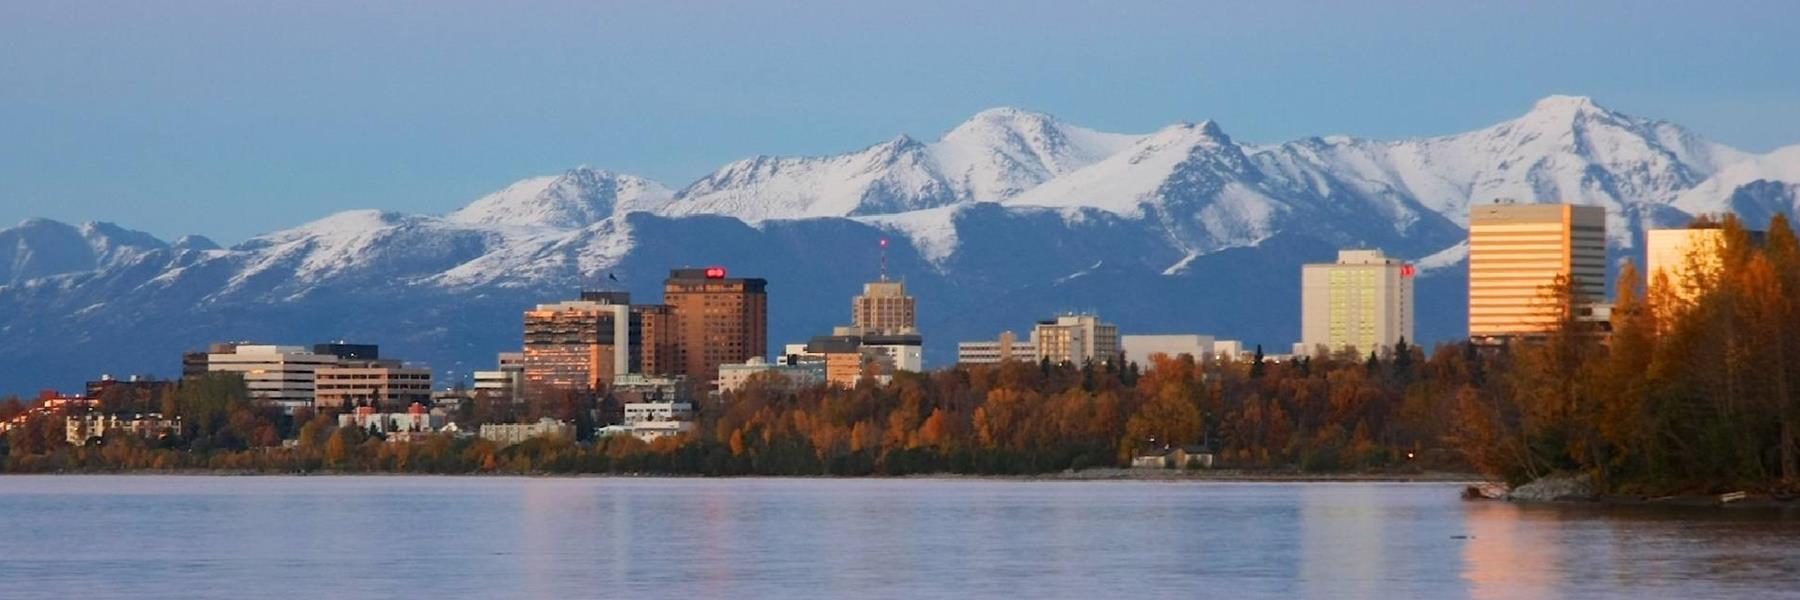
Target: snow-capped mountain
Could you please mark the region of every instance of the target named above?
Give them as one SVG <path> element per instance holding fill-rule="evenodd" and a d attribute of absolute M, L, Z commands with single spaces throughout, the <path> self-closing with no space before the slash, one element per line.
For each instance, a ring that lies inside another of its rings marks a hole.
<path fill-rule="evenodd" d="M 703 214 L 727 215 L 751 222 L 780 219 L 890 214 L 970 202 L 996 202 L 1109 156 L 1131 142 L 1135 136 L 1102 133 L 1065 124 L 1045 114 L 1009 108 L 985 110 L 931 143 L 923 143 L 905 135 L 852 153 L 820 157 L 757 157 L 731 163 L 683 189 L 661 213 L 672 216 Z"/>
<path fill-rule="evenodd" d="M 674 197 L 673 191 L 659 183 L 638 177 L 583 166 L 559 175 L 528 178 L 482 198 L 447 216 L 448 221 L 471 225 L 503 225 L 533 227 L 578 228 L 620 214 L 639 211 L 661 212 Z"/>
<path fill-rule="evenodd" d="M 1615 253 L 1628 253 L 1642 226 L 1677 224 L 1694 214 L 1733 211 L 1754 222 L 1800 209 L 1800 145 L 1758 156 L 1713 143 L 1674 124 L 1624 115 L 1580 97 L 1542 99 L 1520 118 L 1466 133 L 1392 142 L 1328 136 L 1261 146 L 1241 143 L 1212 121 L 1179 124 L 1141 135 L 1100 133 L 1017 108 L 986 110 L 928 143 L 903 135 L 854 153 L 814 158 L 753 158 L 732 163 L 677 192 L 652 180 L 585 167 L 520 181 L 443 216 L 352 210 L 224 248 L 195 235 L 170 243 L 104 222 L 73 226 L 37 218 L 0 231 L 0 393 L 70 385 L 103 371 L 172 373 L 180 352 L 212 341 L 249 339 L 283 343 L 352 339 L 383 343 L 392 355 L 430 363 L 448 383 L 491 365 L 494 353 L 519 345 L 519 310 L 615 279 L 642 300 L 655 301 L 666 268 L 716 264 L 770 279 L 772 341 L 800 341 L 846 319 L 845 300 L 876 271 L 879 239 L 891 239 L 887 261 L 920 299 L 929 360 L 943 365 L 957 340 L 983 338 L 1060 310 L 1097 310 L 1129 332 L 1204 332 L 1282 348 L 1297 334 L 1299 264 L 1331 259 L 1336 248 L 1367 245 L 1421 262 L 1419 334 L 1428 343 L 1462 335 L 1466 222 L 1469 205 L 1501 198 L 1607 206 Z"/>

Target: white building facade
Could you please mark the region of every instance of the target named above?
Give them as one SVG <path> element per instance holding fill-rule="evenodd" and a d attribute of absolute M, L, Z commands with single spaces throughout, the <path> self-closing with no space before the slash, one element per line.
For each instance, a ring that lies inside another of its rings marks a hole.
<path fill-rule="evenodd" d="M 1380 250 L 1341 250 L 1336 263 L 1308 264 L 1302 268 L 1302 340 L 1293 348 L 1296 355 L 1309 355 L 1322 348 L 1329 352 L 1352 350 L 1363 353 L 1392 348 L 1402 339 L 1414 340 L 1413 267 L 1398 259 L 1385 256 Z"/>

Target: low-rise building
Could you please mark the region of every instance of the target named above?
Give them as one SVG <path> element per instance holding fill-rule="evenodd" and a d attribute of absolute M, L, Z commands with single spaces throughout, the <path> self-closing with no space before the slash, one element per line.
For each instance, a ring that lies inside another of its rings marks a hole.
<path fill-rule="evenodd" d="M 787 358 L 778 363 L 770 363 L 759 357 L 754 357 L 744 363 L 721 365 L 718 389 L 722 392 L 734 392 L 740 390 L 754 377 L 767 373 L 767 380 L 776 383 L 781 389 L 792 390 L 817 385 L 825 381 L 825 363 L 821 360 L 800 360 L 800 354 L 790 354 L 792 361 Z"/>
<path fill-rule="evenodd" d="M 378 412 L 373 406 L 360 406 L 351 412 L 339 415 L 338 420 L 339 427 L 351 427 L 388 433 L 398 432 L 421 433 L 435 432 L 446 424 L 447 418 L 445 414 L 428 409 L 424 403 L 412 403 L 405 412 Z"/>
<path fill-rule="evenodd" d="M 524 354 L 520 352 L 499 353 L 497 370 L 489 371 L 477 371 L 473 373 L 475 393 L 487 395 L 488 399 L 505 402 L 515 402 L 523 399 L 525 382 L 524 371 Z"/>
<path fill-rule="evenodd" d="M 432 402 L 433 373 L 429 368 L 406 368 L 395 362 L 377 362 L 361 364 L 321 367 L 315 371 L 315 407 L 322 409 L 336 409 L 354 406 L 373 406 L 386 409 L 396 409 L 416 404 L 428 404 Z"/>
<path fill-rule="evenodd" d="M 1174 335 L 1125 335 L 1120 337 L 1120 342 L 1126 362 L 1135 362 L 1142 367 L 1148 367 L 1151 363 L 1151 357 L 1158 353 L 1173 358 L 1186 353 L 1197 362 L 1211 361 L 1213 357 L 1215 340 L 1213 336 L 1193 334 L 1176 334 Z"/>
<path fill-rule="evenodd" d="M 123 414 L 104 414 L 93 412 L 69 415 L 65 418 L 66 438 L 71 445 L 86 445 L 90 440 L 101 439 L 108 431 L 116 431 L 147 439 L 153 439 L 165 435 L 179 435 L 181 424 L 179 417 L 165 418 L 159 413 Z"/>
<path fill-rule="evenodd" d="M 958 364 L 993 364 L 1011 361 L 1037 361 L 1038 347 L 1032 341 L 1021 340 L 1010 330 L 1000 333 L 997 340 L 989 340 L 962 342 L 958 344 Z"/>
<path fill-rule="evenodd" d="M 634 426 L 640 423 L 656 421 L 692 421 L 695 415 L 694 404 L 686 402 L 639 402 L 624 404 L 624 424 L 628 426 Z"/>
<path fill-rule="evenodd" d="M 694 423 L 690 421 L 645 421 L 629 427 L 632 435 L 647 442 L 660 438 L 681 435 L 691 432 L 694 428 Z"/>
<path fill-rule="evenodd" d="M 480 427 L 479 437 L 501 446 L 507 446 L 538 437 L 551 437 L 571 440 L 575 440 L 575 428 L 572 424 L 545 417 L 534 423 L 485 424 Z"/>
<path fill-rule="evenodd" d="M 298 346 L 254 345 L 221 345 L 215 349 L 229 351 L 208 353 L 206 361 L 208 372 L 233 372 L 242 375 L 251 398 L 271 402 L 291 415 L 296 409 L 313 407 L 315 397 L 315 375 L 318 369 L 340 365 L 340 357 L 329 354 L 318 354 Z"/>
<path fill-rule="evenodd" d="M 1055 364 L 1103 363 L 1116 360 L 1120 350 L 1119 333 L 1116 325 L 1100 321 L 1096 314 L 1065 314 L 1049 320 L 1039 321 L 1034 328 L 1031 341 L 1036 345 L 1038 360 L 1046 360 Z"/>

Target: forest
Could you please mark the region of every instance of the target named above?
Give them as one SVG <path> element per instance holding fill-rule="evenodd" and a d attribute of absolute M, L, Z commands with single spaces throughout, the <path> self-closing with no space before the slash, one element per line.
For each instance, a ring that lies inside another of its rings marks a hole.
<path fill-rule="evenodd" d="M 1764 232 L 1753 232 L 1733 218 L 1699 224 L 1720 229 L 1719 242 L 1689 256 L 1676 286 L 1664 272 L 1648 281 L 1629 263 L 1622 268 L 1608 320 L 1586 318 L 1593 299 L 1573 297 L 1566 281 L 1544 290 L 1543 298 L 1558 323 L 1541 335 L 1495 347 L 1449 342 L 1428 351 L 1404 343 L 1380 353 L 1343 352 L 1287 359 L 1197 361 L 1191 356 L 1155 356 L 1146 364 L 1061 364 L 1017 362 L 898 374 L 886 385 L 867 378 L 852 389 L 819 387 L 791 390 L 755 378 L 744 389 L 703 403 L 695 433 L 648 443 L 628 437 L 590 438 L 610 399 L 566 394 L 529 404 L 505 405 L 480 396 L 463 401 L 452 417 L 467 432 L 484 423 L 552 417 L 578 422 L 581 440 L 539 439 L 502 448 L 478 438 L 443 435 L 405 443 L 387 443 L 380 432 L 338 427 L 333 414 L 285 416 L 247 396 L 240 380 L 220 373 L 172 385 L 161 393 L 101 398 L 101 411 L 155 411 L 182 417 L 181 430 L 154 440 L 110 435 L 100 444 L 69 446 L 60 418 L 32 418 L 0 439 L 6 471 L 216 470 L 279 473 L 334 472 L 860 476 L 926 474 L 1026 475 L 1128 466 L 1134 455 L 1165 448 L 1199 446 L 1216 454 L 1217 468 L 1290 473 L 1470 471 L 1516 484 L 1556 472 L 1590 473 L 1609 494 L 1660 494 L 1745 489 L 1794 491 L 1800 476 L 1800 264 L 1800 246 L 1786 220 L 1778 215 Z M 16 399 L 0 402 L 0 420 L 29 407 Z"/>

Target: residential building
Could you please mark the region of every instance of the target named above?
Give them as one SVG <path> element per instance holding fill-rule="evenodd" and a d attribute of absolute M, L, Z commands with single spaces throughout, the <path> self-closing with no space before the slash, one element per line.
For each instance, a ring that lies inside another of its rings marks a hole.
<path fill-rule="evenodd" d="M 146 439 L 153 439 L 164 435 L 179 436 L 181 428 L 180 417 L 166 418 L 160 413 L 104 414 L 97 412 L 78 413 L 65 416 L 66 441 L 72 445 L 86 445 L 90 440 L 102 438 L 108 431 L 116 431 Z"/>
<path fill-rule="evenodd" d="M 754 356 L 765 356 L 768 349 L 766 280 L 758 278 L 731 278 L 723 267 L 673 269 L 664 284 L 664 302 L 673 308 L 675 328 L 677 374 L 687 375 L 689 381 L 700 382 L 710 385 L 717 380 L 719 365 L 742 362 Z"/>
<path fill-rule="evenodd" d="M 480 427 L 479 437 L 503 447 L 539 437 L 552 437 L 570 440 L 575 440 L 575 428 L 572 424 L 545 417 L 534 423 L 485 424 Z"/>
<path fill-rule="evenodd" d="M 1102 322 L 1094 314 L 1065 314 L 1049 320 L 1039 321 L 1033 331 L 1031 341 L 1035 344 L 1039 360 L 1048 360 L 1052 363 L 1082 364 L 1090 361 L 1100 363 L 1116 360 L 1120 351 L 1118 328 L 1114 325 Z"/>
<path fill-rule="evenodd" d="M 623 423 L 628 426 L 634 426 L 641 423 L 656 421 L 693 421 L 695 416 L 695 406 L 690 402 L 634 402 L 625 404 Z"/>
<path fill-rule="evenodd" d="M 994 340 L 962 342 L 958 344 L 958 364 L 993 364 L 1016 360 L 1023 361 L 1037 361 L 1038 348 L 1034 342 L 1027 340 L 1019 340 L 1012 331 L 1004 331 Z"/>
<path fill-rule="evenodd" d="M 251 398 L 268 401 L 282 408 L 285 413 L 292 414 L 296 409 L 313 407 L 316 387 L 315 375 L 318 369 L 338 366 L 340 359 L 334 355 L 313 353 L 302 347 L 292 346 L 238 344 L 219 347 L 230 351 L 208 353 L 206 366 L 210 372 L 233 372 L 242 375 Z"/>
<path fill-rule="evenodd" d="M 1606 296 L 1606 227 L 1604 207 L 1561 204 L 1514 204 L 1505 202 L 1473 207 L 1470 217 L 1469 262 L 1469 333 L 1472 340 L 1492 344 L 1510 337 L 1538 335 L 1555 325 L 1560 311 L 1546 294 L 1558 277 L 1566 277 L 1576 295 L 1589 303 L 1601 301 Z"/>
<path fill-rule="evenodd" d="M 1349 350 L 1363 353 L 1392 348 L 1402 340 L 1414 340 L 1414 312 L 1413 266 L 1376 250 L 1341 250 L 1335 263 L 1306 264 L 1302 270 L 1302 340 L 1293 348 L 1294 354 L 1309 355 L 1320 349 L 1330 352 Z"/>
<path fill-rule="evenodd" d="M 380 412 L 373 406 L 362 406 L 338 416 L 338 424 L 340 428 L 354 427 L 365 430 L 375 430 L 383 433 L 404 432 L 423 433 L 437 431 L 446 425 L 448 419 L 444 413 L 431 410 L 424 403 L 413 403 L 403 412 Z"/>
<path fill-rule="evenodd" d="M 396 361 L 378 361 L 321 367 L 315 371 L 315 407 L 322 409 L 335 409 L 358 406 L 371 406 L 389 409 L 397 409 L 415 404 L 432 404 L 433 372 L 427 368 L 402 366 Z"/>
<path fill-rule="evenodd" d="M 825 364 L 821 361 L 784 360 L 777 363 L 770 363 L 757 356 L 741 364 L 721 365 L 717 389 L 722 392 L 733 392 L 742 389 L 751 378 L 763 374 L 767 374 L 768 381 L 773 382 L 782 389 L 793 390 L 820 384 L 825 381 Z"/>
<path fill-rule="evenodd" d="M 1205 362 L 1213 359 L 1215 340 L 1213 336 L 1193 334 L 1166 334 L 1162 335 L 1120 335 L 1120 345 L 1126 361 L 1136 363 L 1141 367 L 1149 367 L 1152 363 L 1151 357 L 1160 354 L 1173 358 L 1185 354 L 1191 356 L 1195 362 Z"/>
<path fill-rule="evenodd" d="M 906 293 L 904 282 L 887 280 L 884 275 L 883 280 L 864 284 L 863 293 L 852 300 L 852 327 L 866 331 L 882 333 L 917 333 L 916 299 Z"/>

